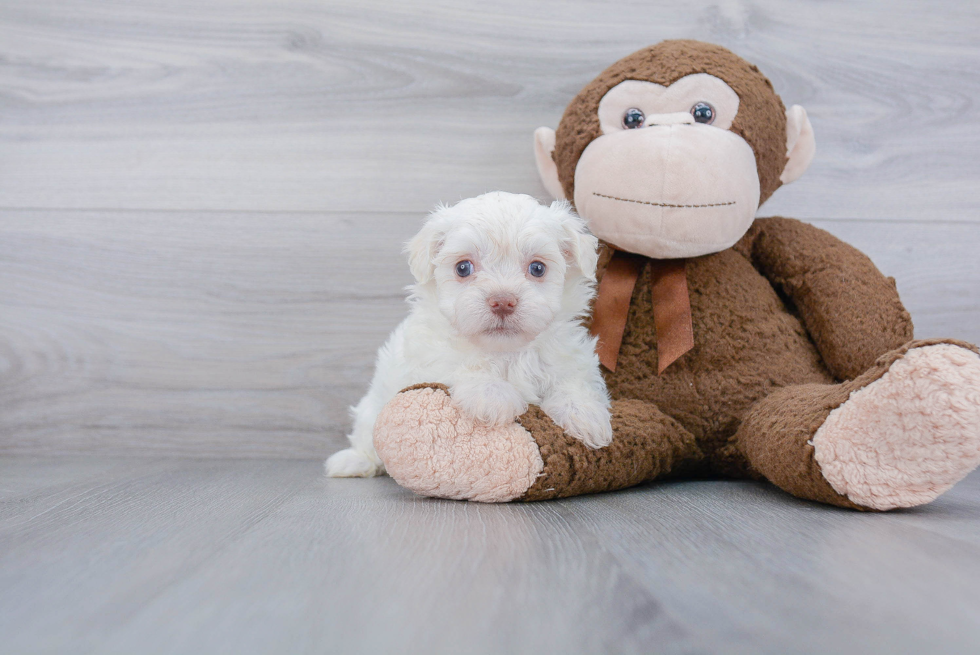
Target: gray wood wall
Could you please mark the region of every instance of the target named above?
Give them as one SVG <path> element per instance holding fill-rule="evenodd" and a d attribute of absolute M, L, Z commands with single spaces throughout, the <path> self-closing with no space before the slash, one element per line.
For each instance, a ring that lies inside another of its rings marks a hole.
<path fill-rule="evenodd" d="M 95 452 L 241 456 L 322 457 L 340 445 L 348 423 L 346 408 L 365 390 L 376 348 L 403 314 L 402 289 L 411 279 L 398 250 L 433 206 L 497 188 L 545 197 L 534 168 L 530 134 L 540 125 L 556 126 L 565 105 L 579 88 L 613 60 L 663 38 L 697 38 L 725 45 L 761 67 L 787 102 L 806 106 L 817 134 L 818 153 L 810 172 L 764 205 L 760 213 L 806 218 L 866 251 L 897 283 L 922 337 L 947 335 L 980 342 L 980 101 L 980 6 L 978 2 L 735 0 L 705 3 L 564 0 L 488 2 L 283 0 L 3 0 L 0 4 L 0 454 Z"/>

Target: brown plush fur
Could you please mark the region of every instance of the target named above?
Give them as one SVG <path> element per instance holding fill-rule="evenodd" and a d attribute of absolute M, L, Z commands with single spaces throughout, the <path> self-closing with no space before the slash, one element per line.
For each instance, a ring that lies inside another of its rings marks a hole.
<path fill-rule="evenodd" d="M 553 155 L 566 199 L 574 199 L 574 171 L 583 151 L 601 132 L 597 111 L 600 99 L 612 88 L 625 80 L 649 81 L 666 86 L 687 75 L 707 73 L 723 79 L 738 94 L 740 101 L 739 110 L 730 130 L 744 138 L 754 150 L 761 188 L 760 205 L 781 185 L 779 178 L 786 164 L 786 124 L 785 107 L 774 91 L 771 83 L 757 68 L 721 46 L 690 40 L 663 41 L 634 53 L 614 63 L 581 91 L 566 109 L 556 132 L 556 145 Z"/>
<path fill-rule="evenodd" d="M 657 346 L 648 270 L 641 273 L 632 298 L 617 371 L 605 374 L 617 417 L 629 401 L 630 434 L 641 434 L 649 442 L 638 448 L 629 435 L 623 447 L 639 452 L 640 458 L 618 457 L 611 451 L 591 474 L 598 478 L 587 490 L 626 486 L 620 482 L 634 475 L 645 481 L 667 472 L 683 458 L 686 471 L 692 474 L 766 478 L 795 495 L 847 507 L 857 506 L 834 491 L 821 475 L 807 443 L 829 413 L 846 400 L 850 392 L 882 376 L 892 359 L 852 383 L 840 385 L 854 369 L 867 370 L 879 357 L 908 343 L 912 336 L 912 324 L 897 295 L 893 281 L 881 275 L 868 258 L 823 230 L 788 218 L 759 219 L 734 248 L 687 261 L 695 347 L 658 376 Z M 574 461 L 560 466 L 587 477 L 574 444 L 563 443 L 541 425 L 530 429 L 545 458 L 545 475 L 552 475 L 552 462 Z M 549 479 L 528 492 L 527 499 L 542 498 L 545 487 L 561 490 L 560 496 L 583 492 L 579 481 L 571 493 Z M 817 309 L 832 303 L 837 317 L 854 317 L 850 321 L 825 322 Z M 645 462 L 646 452 L 670 452 L 660 467 Z M 841 288 L 842 278 L 853 283 L 854 293 Z M 600 262 L 600 276 L 610 255 L 606 249 Z M 803 273 L 801 261 L 819 262 Z M 615 445 L 620 441 L 620 425 L 614 424 Z M 561 472 L 555 476 L 564 482 L 575 477 Z M 545 457 L 544 443 L 555 452 Z M 677 442 L 685 448 L 671 450 Z"/>
<path fill-rule="evenodd" d="M 858 376 L 870 367 L 881 354 L 911 339 L 913 335 L 912 323 L 898 296 L 894 279 L 882 276 L 867 256 L 824 231 L 792 219 L 771 218 L 757 220 L 735 248 L 751 261 L 776 289 L 791 299 L 830 372 L 838 379 L 849 379 Z"/>
<path fill-rule="evenodd" d="M 912 324 L 890 279 L 884 277 L 864 255 L 824 231 L 789 218 L 760 219 L 733 249 L 688 260 L 688 281 L 694 325 L 695 347 L 658 376 L 656 340 L 648 270 L 641 274 L 634 291 L 617 370 L 605 374 L 613 402 L 614 444 L 594 452 L 566 435 L 535 407 L 520 419 L 535 438 L 545 464 L 544 473 L 521 500 L 537 500 L 626 487 L 681 471 L 686 474 L 767 479 L 796 496 L 843 507 L 863 509 L 835 491 L 820 473 L 809 441 L 831 412 L 845 402 L 851 393 L 879 379 L 908 349 L 938 342 L 912 342 Z M 804 255 L 828 265 L 813 267 L 811 275 L 790 275 L 782 265 L 773 275 L 773 262 L 798 262 Z M 825 322 L 813 308 L 833 299 L 838 317 L 857 317 L 854 321 Z M 853 281 L 856 292 L 851 295 L 839 288 L 841 277 Z M 600 276 L 611 253 L 605 249 L 600 262 Z M 863 366 L 863 375 L 852 380 L 849 370 Z"/>
<path fill-rule="evenodd" d="M 540 408 L 533 406 L 517 420 L 532 434 L 544 463 L 543 473 L 519 500 L 529 501 L 570 496 L 624 488 L 667 475 L 688 461 L 699 461 L 702 455 L 693 436 L 676 421 L 649 404 L 636 400 L 624 400 L 614 403 L 612 423 L 616 437 L 612 444 L 599 450 L 590 449 L 580 441 L 565 434 Z"/>
<path fill-rule="evenodd" d="M 977 346 L 954 340 L 933 339 L 912 341 L 883 355 L 861 376 L 837 385 L 802 385 L 778 390 L 756 404 L 746 416 L 732 442 L 733 447 L 746 455 L 762 475 L 780 487 L 796 496 L 856 509 L 865 509 L 837 493 L 822 475 L 813 455 L 814 448 L 810 440 L 832 411 L 847 401 L 852 393 L 869 385 L 882 377 L 892 365 L 912 349 L 947 343 L 978 352 Z"/>

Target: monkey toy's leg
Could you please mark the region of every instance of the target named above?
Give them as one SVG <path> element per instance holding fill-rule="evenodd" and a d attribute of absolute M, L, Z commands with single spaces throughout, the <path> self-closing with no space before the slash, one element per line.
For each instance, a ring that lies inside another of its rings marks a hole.
<path fill-rule="evenodd" d="M 684 463 L 702 458 L 693 436 L 651 404 L 630 400 L 612 403 L 613 444 L 594 451 L 558 428 L 539 408 L 532 406 L 516 423 L 503 427 L 482 427 L 459 413 L 442 385 L 419 385 L 399 393 L 383 410 L 375 426 L 375 447 L 388 472 L 399 484 L 421 495 L 487 502 L 548 499 L 623 488 L 658 478 Z"/>
<path fill-rule="evenodd" d="M 922 341 L 910 343 L 879 358 L 871 369 L 854 379 L 837 385 L 804 385 L 780 389 L 753 406 L 732 441 L 758 472 L 781 488 L 798 497 L 856 509 L 886 510 L 929 503 L 980 464 L 980 357 L 975 346 L 954 341 Z"/>

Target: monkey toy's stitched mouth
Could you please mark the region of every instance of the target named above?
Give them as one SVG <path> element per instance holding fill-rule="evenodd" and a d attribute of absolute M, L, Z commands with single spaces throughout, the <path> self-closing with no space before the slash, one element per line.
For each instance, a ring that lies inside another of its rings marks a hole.
<path fill-rule="evenodd" d="M 624 198 L 593 192 L 594 196 L 618 201 L 645 205 L 669 208 L 702 208 L 728 206 L 735 205 L 735 201 L 717 203 L 695 204 L 676 204 L 656 202 L 637 200 Z"/>

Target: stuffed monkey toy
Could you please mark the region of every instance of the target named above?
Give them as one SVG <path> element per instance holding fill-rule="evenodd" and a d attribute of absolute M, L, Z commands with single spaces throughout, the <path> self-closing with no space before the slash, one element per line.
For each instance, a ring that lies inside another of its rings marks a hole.
<path fill-rule="evenodd" d="M 980 351 L 973 345 L 952 340 L 917 341 L 892 279 L 882 275 L 865 255 L 819 228 L 789 218 L 754 218 L 759 205 L 806 170 L 815 152 L 813 131 L 802 106 L 785 107 L 760 69 L 719 46 L 693 41 L 666 41 L 628 56 L 606 69 L 570 102 L 556 131 L 540 127 L 535 134 L 535 154 L 544 186 L 555 197 L 569 199 L 603 243 L 598 293 L 591 325 L 613 403 L 613 443 L 595 451 L 565 434 L 535 406 L 513 424 L 495 429 L 475 424 L 456 410 L 443 386 L 426 384 L 402 391 L 378 418 L 374 444 L 389 474 L 402 485 L 424 495 L 491 502 L 546 499 L 618 489 L 663 478 L 684 476 L 765 479 L 797 497 L 848 508 L 879 511 L 931 502 L 980 464 Z"/>

